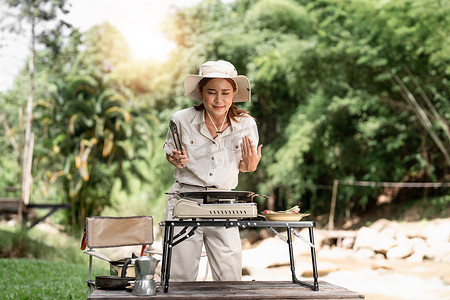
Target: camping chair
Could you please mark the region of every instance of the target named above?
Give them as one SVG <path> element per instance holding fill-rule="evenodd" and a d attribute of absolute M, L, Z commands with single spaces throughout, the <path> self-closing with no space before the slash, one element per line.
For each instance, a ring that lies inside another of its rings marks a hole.
<path fill-rule="evenodd" d="M 89 255 L 89 279 L 85 281 L 88 283 L 88 294 L 90 294 L 95 284 L 95 280 L 92 279 L 92 257 L 94 256 L 111 263 L 111 259 L 103 253 L 94 251 L 95 248 L 108 248 L 130 246 L 137 246 L 142 245 L 141 257 L 146 246 L 153 244 L 153 220 L 151 216 L 134 216 L 132 217 L 90 217 L 86 218 L 86 226 L 81 248 L 83 251 L 86 247 L 90 248 L 84 252 Z"/>

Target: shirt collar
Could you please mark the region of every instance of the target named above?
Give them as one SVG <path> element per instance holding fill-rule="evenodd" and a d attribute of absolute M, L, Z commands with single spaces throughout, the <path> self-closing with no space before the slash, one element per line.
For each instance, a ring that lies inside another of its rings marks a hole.
<path fill-rule="evenodd" d="M 204 110 L 197 111 L 196 109 L 194 117 L 192 121 L 192 124 L 200 124 L 205 123 Z"/>
<path fill-rule="evenodd" d="M 196 109 L 194 117 L 192 121 L 192 124 L 200 124 L 205 123 L 205 109 L 198 111 Z M 231 127 L 233 130 L 239 127 L 240 123 L 237 122 L 230 118 L 231 123 Z"/>

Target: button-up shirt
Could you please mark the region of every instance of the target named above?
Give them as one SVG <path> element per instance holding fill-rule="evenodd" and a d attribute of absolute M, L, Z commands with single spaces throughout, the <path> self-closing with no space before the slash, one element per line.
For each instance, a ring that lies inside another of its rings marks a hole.
<path fill-rule="evenodd" d="M 239 164 L 242 159 L 241 144 L 243 136 L 248 136 L 251 140 L 256 151 L 259 140 L 257 128 L 255 120 L 249 115 L 240 116 L 236 117 L 238 122 L 231 120 L 231 126 L 229 126 L 220 134 L 214 140 L 205 123 L 205 110 L 198 111 L 192 107 L 187 109 L 181 110 L 175 113 L 172 119 L 178 127 L 181 143 L 184 147 L 187 153 L 189 160 L 183 169 L 176 169 L 174 177 L 179 183 L 200 186 L 214 186 L 219 189 L 228 190 L 235 189 L 238 183 Z M 170 155 L 175 147 L 175 145 L 169 128 L 163 148 L 165 152 Z"/>

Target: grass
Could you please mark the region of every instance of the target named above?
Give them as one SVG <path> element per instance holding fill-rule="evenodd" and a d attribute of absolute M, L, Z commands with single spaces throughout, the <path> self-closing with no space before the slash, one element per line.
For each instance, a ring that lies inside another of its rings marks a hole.
<path fill-rule="evenodd" d="M 33 259 L 0 259 L 0 289 L 2 292 L 2 299 L 86 299 L 87 295 L 87 286 L 84 281 L 87 277 L 88 269 L 87 265 L 46 261 Z"/>
<path fill-rule="evenodd" d="M 0 227 L 0 270 L 0 283 L 1 299 L 87 299 L 87 285 L 85 281 L 88 277 L 88 256 L 79 249 L 80 241 L 61 233 L 41 231 L 37 229 L 25 230 L 15 227 Z M 94 258 L 93 263 L 94 276 L 99 275 L 109 275 L 109 268 L 106 262 Z"/>

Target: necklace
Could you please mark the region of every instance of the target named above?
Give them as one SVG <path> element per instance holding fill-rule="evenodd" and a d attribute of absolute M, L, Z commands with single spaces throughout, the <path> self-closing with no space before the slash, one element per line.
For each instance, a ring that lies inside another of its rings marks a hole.
<path fill-rule="evenodd" d="M 220 130 L 218 130 L 208 111 L 206 109 L 207 114 L 211 121 L 213 125 L 216 130 L 216 132 L 218 135 L 223 133 L 223 129 L 222 131 L 226 118 L 227 118 L 228 111 L 227 111 L 222 123 L 221 128 L 220 126 Z"/>
<path fill-rule="evenodd" d="M 206 112 L 215 129 L 218 136 L 218 140 L 217 142 L 219 150 L 221 164 L 216 167 L 218 168 L 222 168 L 224 163 L 224 161 L 221 144 L 222 144 L 221 141 L 223 131 L 223 127 L 225 123 L 226 117 L 227 119 L 228 109 L 222 123 L 220 130 L 218 130 L 208 111 L 205 109 Z"/>

